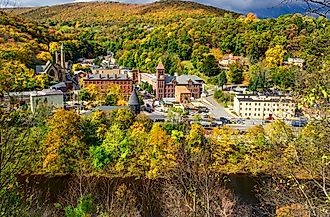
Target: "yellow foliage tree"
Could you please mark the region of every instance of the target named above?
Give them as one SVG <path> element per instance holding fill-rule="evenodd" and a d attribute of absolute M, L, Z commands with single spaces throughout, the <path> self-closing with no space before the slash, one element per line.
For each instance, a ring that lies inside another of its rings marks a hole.
<path fill-rule="evenodd" d="M 227 126 L 220 128 L 214 128 L 210 138 L 212 156 L 214 160 L 212 167 L 217 171 L 227 173 L 235 173 L 239 172 L 241 167 L 240 163 L 241 151 L 242 146 L 240 146 L 239 131 L 235 129 L 231 128 Z"/>
<path fill-rule="evenodd" d="M 176 165 L 176 155 L 178 148 L 178 146 L 172 138 L 168 135 L 166 133 L 159 124 L 155 124 L 151 130 L 149 136 L 148 142 L 143 149 L 143 153 L 140 157 L 141 163 L 148 166 L 147 177 L 151 179 L 157 178 L 165 176 L 167 172 L 174 168 Z"/>
<path fill-rule="evenodd" d="M 52 57 L 50 53 L 49 52 L 45 52 L 43 51 L 39 53 L 38 53 L 36 57 L 37 59 L 43 62 L 52 61 Z"/>
<path fill-rule="evenodd" d="M 94 100 L 102 100 L 102 94 L 100 89 L 97 85 L 93 84 L 89 84 L 91 85 L 88 85 L 85 89 L 88 93 L 89 94 L 91 99 Z"/>
<path fill-rule="evenodd" d="M 45 139 L 44 143 L 45 159 L 44 157 L 43 167 L 47 172 L 60 173 L 70 172 L 75 170 L 78 163 L 80 163 L 85 148 L 81 141 L 82 139 L 82 134 L 79 128 L 80 117 L 73 111 L 68 111 L 61 109 L 54 113 L 52 117 L 48 121 L 49 131 Z"/>
<path fill-rule="evenodd" d="M 256 19 L 257 21 L 257 16 L 253 13 L 248 13 L 246 16 L 245 21 L 244 19 L 245 23 L 250 23 L 255 21 Z"/>
<path fill-rule="evenodd" d="M 274 46 L 276 47 L 270 48 L 266 51 L 266 64 L 268 67 L 279 66 L 277 65 L 282 65 L 284 59 L 284 55 L 285 55 L 287 51 L 285 50 L 283 46 L 279 45 Z"/>
<path fill-rule="evenodd" d="M 197 124 L 193 124 L 189 133 L 186 137 L 186 149 L 193 155 L 201 153 L 201 149 L 203 149 L 205 144 L 205 131 L 203 127 L 201 125 Z"/>
<path fill-rule="evenodd" d="M 9 61 L 7 62 L 0 62 L 0 94 L 5 92 L 16 91 L 20 91 L 32 89 L 34 88 L 36 84 L 36 80 L 34 76 L 34 71 L 29 69 L 23 64 L 18 61 Z"/>

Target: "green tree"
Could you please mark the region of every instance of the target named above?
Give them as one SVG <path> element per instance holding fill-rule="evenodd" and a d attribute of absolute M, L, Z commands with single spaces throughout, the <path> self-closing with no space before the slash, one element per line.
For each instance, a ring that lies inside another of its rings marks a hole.
<path fill-rule="evenodd" d="M 232 64 L 229 66 L 229 70 L 227 72 L 227 79 L 230 84 L 240 84 L 242 83 L 244 78 L 243 75 L 243 69 L 241 65 Z"/>
<path fill-rule="evenodd" d="M 78 203 L 76 207 L 72 207 L 70 206 L 65 208 L 65 216 L 68 217 L 86 217 L 91 215 L 93 210 L 93 200 L 91 195 L 87 195 L 82 197 L 78 200 Z"/>
<path fill-rule="evenodd" d="M 213 76 L 218 75 L 220 73 L 220 69 L 217 62 L 216 58 L 212 55 L 210 54 L 203 60 L 202 65 L 200 71 L 204 73 L 205 74 L 210 77 Z"/>
<path fill-rule="evenodd" d="M 223 89 L 223 87 L 226 83 L 227 85 L 227 76 L 225 71 L 223 70 L 221 70 L 219 74 L 220 75 L 217 75 L 215 80 L 216 84 L 216 85 L 221 86 L 221 89 Z"/>

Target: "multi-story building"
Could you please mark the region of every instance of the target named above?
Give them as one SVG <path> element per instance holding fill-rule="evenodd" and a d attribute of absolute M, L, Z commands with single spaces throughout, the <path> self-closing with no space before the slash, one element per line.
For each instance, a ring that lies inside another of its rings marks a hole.
<path fill-rule="evenodd" d="M 275 118 L 276 119 L 290 119 L 294 117 L 295 113 L 296 105 L 293 101 L 291 97 L 283 95 L 271 96 L 262 95 L 244 94 L 237 94 L 234 100 L 234 110 L 239 116 L 244 118 L 259 119 Z"/>
<path fill-rule="evenodd" d="M 33 112 L 35 112 L 38 108 L 40 105 L 51 107 L 55 109 L 60 108 L 64 108 L 64 93 L 61 91 L 57 90 L 45 89 L 46 90 L 38 91 L 33 91 L 13 92 L 9 92 L 11 93 L 5 95 L 2 103 L 4 103 L 9 107 L 11 107 L 23 109 L 29 109 Z"/>
<path fill-rule="evenodd" d="M 108 69 L 98 68 L 94 68 L 96 69 L 92 69 L 92 74 L 96 74 L 111 75 L 126 75 L 126 74 L 131 78 L 132 78 L 134 84 L 139 82 L 138 81 L 139 73 L 140 73 L 139 70 L 134 69 L 118 68 Z"/>
<path fill-rule="evenodd" d="M 197 76 L 193 75 L 170 76 L 166 74 L 165 73 L 165 69 L 161 61 L 157 66 L 156 71 L 156 77 L 152 79 L 149 80 L 151 80 L 151 84 L 153 87 L 155 95 L 157 100 L 160 100 L 164 98 L 175 98 L 176 87 L 186 87 L 187 89 L 190 93 L 191 97 L 196 99 L 201 97 L 203 90 L 203 80 Z"/>
<path fill-rule="evenodd" d="M 88 74 L 83 79 L 83 87 L 85 88 L 89 85 L 93 84 L 99 87 L 102 91 L 106 91 L 111 85 L 119 85 L 121 89 L 123 94 L 125 97 L 129 97 L 132 92 L 133 88 L 133 80 L 126 74 L 90 74 L 92 75 Z"/>

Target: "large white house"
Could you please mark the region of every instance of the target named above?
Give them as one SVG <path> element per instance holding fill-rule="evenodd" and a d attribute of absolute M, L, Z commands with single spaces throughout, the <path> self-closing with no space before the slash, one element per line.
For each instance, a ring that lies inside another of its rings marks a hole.
<path fill-rule="evenodd" d="M 15 105 L 22 108 L 31 109 L 32 112 L 35 112 L 40 105 L 45 105 L 51 107 L 55 109 L 60 108 L 64 108 L 64 96 L 63 92 L 59 90 L 45 89 L 46 90 L 39 91 L 35 91 L 13 92 L 9 92 L 11 93 L 5 95 L 4 99 L 4 103 L 8 105 Z"/>
<path fill-rule="evenodd" d="M 269 96 L 264 95 L 244 94 L 237 94 L 234 100 L 234 110 L 236 114 L 243 118 L 260 119 L 274 118 L 275 119 L 290 119 L 294 117 L 295 113 L 296 105 L 292 99 L 292 97 L 287 96 L 283 95 Z"/>

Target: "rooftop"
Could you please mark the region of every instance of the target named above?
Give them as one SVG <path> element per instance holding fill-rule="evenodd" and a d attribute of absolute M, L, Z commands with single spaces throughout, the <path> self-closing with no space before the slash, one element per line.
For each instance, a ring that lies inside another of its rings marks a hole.
<path fill-rule="evenodd" d="M 63 92 L 58 90 L 46 89 L 39 91 L 30 91 L 14 92 L 8 92 L 10 93 L 6 95 L 8 96 L 15 97 L 21 97 L 38 96 L 55 95 L 63 95 Z"/>
<path fill-rule="evenodd" d="M 129 107 L 131 105 L 140 105 L 140 102 L 138 98 L 138 95 L 137 95 L 135 87 L 134 87 L 133 91 L 129 99 L 128 103 Z"/>
<path fill-rule="evenodd" d="M 292 102 L 292 98 L 284 95 L 276 95 L 270 96 L 262 95 L 244 94 L 237 94 L 235 98 L 239 101 L 242 102 Z"/>
<path fill-rule="evenodd" d="M 92 75 L 88 75 L 83 79 L 86 80 L 130 80 L 132 79 L 127 76 L 129 75 L 121 74 L 117 74 L 119 75 L 115 74 L 90 74 Z"/>
<path fill-rule="evenodd" d="M 156 69 L 159 70 L 164 70 L 165 69 L 163 64 L 162 61 L 160 61 Z"/>
<path fill-rule="evenodd" d="M 203 82 L 203 80 L 197 76 L 195 75 L 182 75 L 174 78 L 176 79 L 176 80 L 179 85 L 184 85 L 189 84 L 189 80 L 191 80 L 193 84 L 202 84 Z"/>

